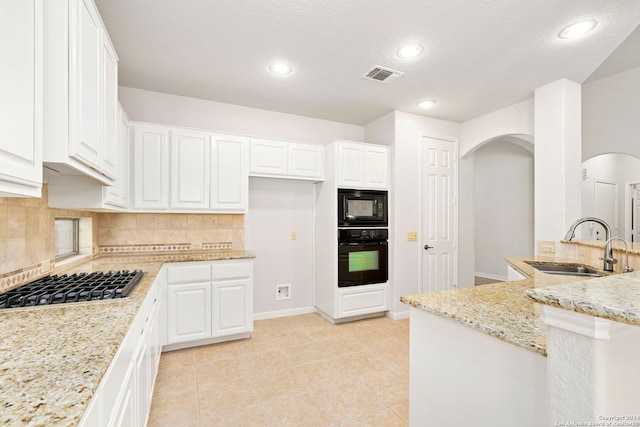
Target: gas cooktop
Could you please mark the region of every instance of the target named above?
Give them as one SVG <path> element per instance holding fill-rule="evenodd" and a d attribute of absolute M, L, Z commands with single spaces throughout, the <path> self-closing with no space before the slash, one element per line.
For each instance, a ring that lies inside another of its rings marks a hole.
<path fill-rule="evenodd" d="M 47 276 L 14 289 L 0 295 L 0 309 L 24 307 L 109 299 L 123 298 L 129 295 L 142 278 L 144 273 L 140 270 L 132 271 L 119 271 L 84 273 L 68 275 L 55 275 Z"/>

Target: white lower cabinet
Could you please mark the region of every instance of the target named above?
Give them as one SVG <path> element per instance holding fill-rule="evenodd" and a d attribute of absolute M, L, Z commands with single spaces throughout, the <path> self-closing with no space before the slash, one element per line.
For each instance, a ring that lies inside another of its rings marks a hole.
<path fill-rule="evenodd" d="M 383 284 L 377 284 L 339 288 L 337 294 L 337 314 L 336 318 L 345 318 L 386 311 L 389 310 L 389 285 L 385 283 Z"/>
<path fill-rule="evenodd" d="M 211 286 L 210 281 L 202 283 L 193 283 L 169 284 L 168 289 L 168 342 L 171 344 L 202 339 L 210 338 L 212 325 L 211 320 L 212 303 L 211 296 Z"/>
<path fill-rule="evenodd" d="M 253 300 L 252 283 L 253 269 L 251 260 L 226 260 L 169 264 L 167 268 L 167 336 L 165 349 L 169 350 L 223 341 L 228 339 L 245 338 L 253 329 Z"/>
<path fill-rule="evenodd" d="M 514 281 L 528 279 L 528 276 L 525 275 L 510 265 L 508 265 L 507 268 L 507 280 L 510 281 Z"/>
<path fill-rule="evenodd" d="M 124 378 L 121 384 L 120 392 L 118 396 L 117 400 L 107 424 L 108 427 L 136 427 L 136 411 L 133 376 L 134 364 L 130 362 Z"/>
<path fill-rule="evenodd" d="M 152 285 L 121 344 L 99 385 L 79 425 L 86 427 L 104 427 L 145 426 L 148 420 L 153 389 L 158 368 L 160 351 L 159 315 L 162 306 L 160 289 L 160 281 L 156 280 Z"/>

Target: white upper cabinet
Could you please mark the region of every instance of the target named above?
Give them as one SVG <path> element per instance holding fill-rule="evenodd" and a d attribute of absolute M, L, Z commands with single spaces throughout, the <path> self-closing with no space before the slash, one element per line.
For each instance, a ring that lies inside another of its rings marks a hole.
<path fill-rule="evenodd" d="M 388 189 L 389 164 L 389 154 L 388 147 L 382 146 L 369 145 L 364 148 L 364 184 L 366 187 L 373 188 Z"/>
<path fill-rule="evenodd" d="M 339 141 L 336 146 L 337 148 L 337 186 L 344 188 L 381 189 L 388 189 L 389 165 L 389 151 L 388 147 L 380 145 Z"/>
<path fill-rule="evenodd" d="M 287 161 L 288 159 L 287 142 L 256 139 L 252 139 L 250 147 L 250 175 L 257 175 L 286 176 L 288 172 Z"/>
<path fill-rule="evenodd" d="M 103 82 L 104 86 L 103 91 L 104 95 L 102 108 L 103 124 L 103 133 L 104 137 L 103 141 L 104 155 L 103 171 L 107 176 L 119 178 L 117 165 L 118 161 L 119 123 L 119 114 L 120 108 L 118 100 L 118 59 L 110 43 L 105 43 L 103 47 L 104 51 L 104 77 Z"/>
<path fill-rule="evenodd" d="M 133 208 L 147 210 L 168 210 L 169 167 L 168 158 L 168 128 L 149 125 L 135 125 L 132 152 Z"/>
<path fill-rule="evenodd" d="M 171 152 L 170 156 L 171 186 L 170 209 L 207 209 L 209 205 L 209 185 L 210 134 L 205 132 L 178 130 L 171 130 Z"/>
<path fill-rule="evenodd" d="M 324 176 L 324 146 L 314 144 L 288 143 L 288 175 L 295 177 L 302 177 L 322 180 Z"/>
<path fill-rule="evenodd" d="M 209 132 L 136 123 L 134 127 L 133 158 L 133 209 L 138 210 L 167 210 L 173 212 L 211 212 L 246 213 L 248 200 L 248 180 L 249 142 L 247 138 L 230 135 L 213 134 Z"/>
<path fill-rule="evenodd" d="M 127 116 L 124 110 L 119 106 L 117 114 L 117 125 L 116 129 L 117 135 L 116 155 L 117 159 L 116 164 L 116 172 L 117 180 L 113 186 L 104 186 L 103 191 L 104 203 L 123 208 L 128 208 L 130 201 L 130 169 L 131 156 L 130 152 L 131 142 L 131 134 Z"/>
<path fill-rule="evenodd" d="M 93 0 L 60 0 L 55 2 L 44 2 L 45 35 L 44 40 L 44 68 L 45 106 L 44 129 L 45 138 L 43 160 L 54 172 L 63 175 L 76 175 L 80 173 L 110 186 L 116 177 L 117 103 L 117 79 L 118 59 Z"/>
<path fill-rule="evenodd" d="M 130 202 L 130 144 L 131 133 L 126 112 L 118 105 L 116 127 L 116 142 L 113 160 L 117 178 L 113 185 L 105 186 L 91 178 L 83 176 L 50 175 L 48 181 L 48 201 L 50 207 L 65 209 L 78 209 L 120 211 L 128 209 Z"/>
<path fill-rule="evenodd" d="M 210 208 L 217 211 L 243 213 L 247 211 L 248 201 L 248 188 L 249 142 L 247 138 L 237 136 L 213 134 L 212 137 L 210 177 Z"/>
<path fill-rule="evenodd" d="M 296 179 L 306 179 L 320 181 L 324 179 L 324 146 L 317 144 L 258 139 L 251 139 L 250 154 L 250 175 L 255 176 L 272 177 Z"/>
<path fill-rule="evenodd" d="M 42 184 L 42 106 L 43 94 L 42 77 L 43 55 L 43 0 L 2 0 L 2 13 L 0 13 L 0 56 L 3 64 L 0 68 L 0 127 L 4 135 L 0 140 L 0 197 L 15 196 L 27 196 L 40 197 Z"/>

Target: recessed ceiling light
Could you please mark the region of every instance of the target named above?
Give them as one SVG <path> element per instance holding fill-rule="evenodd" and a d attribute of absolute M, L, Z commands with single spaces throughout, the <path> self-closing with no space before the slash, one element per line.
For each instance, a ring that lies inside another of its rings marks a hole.
<path fill-rule="evenodd" d="M 436 105 L 436 101 L 434 100 L 426 100 L 418 103 L 417 105 L 419 108 L 426 109 L 432 108 Z"/>
<path fill-rule="evenodd" d="M 585 20 L 570 25 L 564 29 L 559 33 L 559 38 L 567 39 L 579 37 L 586 34 L 591 31 L 596 27 L 597 23 L 595 20 Z"/>
<path fill-rule="evenodd" d="M 418 44 L 409 44 L 400 48 L 397 52 L 398 56 L 402 58 L 412 58 L 417 56 L 421 54 L 423 50 L 423 49 L 422 45 Z"/>
<path fill-rule="evenodd" d="M 282 75 L 284 74 L 288 74 L 292 71 L 292 67 L 289 65 L 285 63 L 272 63 L 269 68 L 271 72 Z"/>

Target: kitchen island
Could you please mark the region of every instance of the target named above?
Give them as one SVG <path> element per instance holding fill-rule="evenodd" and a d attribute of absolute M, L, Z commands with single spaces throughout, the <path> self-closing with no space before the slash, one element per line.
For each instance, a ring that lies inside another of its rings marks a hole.
<path fill-rule="evenodd" d="M 556 328 L 549 327 L 541 317 L 543 310 L 548 319 L 546 304 L 553 303 L 553 309 L 565 312 L 569 310 L 580 316 L 604 316 L 617 325 L 622 322 L 630 325 L 631 332 L 624 330 L 627 337 L 638 331 L 635 315 L 640 314 L 640 275 L 636 273 L 591 279 L 582 277 L 549 275 L 533 268 L 524 261 L 547 263 L 575 263 L 575 260 L 550 257 L 510 258 L 510 264 L 530 278 L 468 288 L 402 297 L 402 301 L 411 305 L 411 353 L 410 420 L 412 425 L 471 425 L 475 426 L 506 425 L 532 426 L 548 425 L 552 421 L 586 421 L 576 418 L 577 411 L 562 416 L 562 408 L 550 407 L 547 389 L 550 384 L 567 382 L 553 367 L 550 378 L 549 363 L 557 357 L 555 335 L 550 335 L 554 345 L 549 347 L 548 334 Z M 603 417 L 612 406 L 595 407 Z M 599 292 L 593 293 L 588 290 L 597 288 Z M 577 397 L 569 393 L 568 400 Z M 589 388 L 599 386 L 588 383 Z"/>
<path fill-rule="evenodd" d="M 3 329 L 3 337 L 0 343 L 0 399 L 2 406 L 0 425 L 55 426 L 73 426 L 79 423 L 90 402 L 163 264 L 170 262 L 208 261 L 255 258 L 251 253 L 240 250 L 219 250 L 215 251 L 195 251 L 138 255 L 126 254 L 101 256 L 64 272 L 69 273 L 141 269 L 145 274 L 129 297 L 105 301 L 97 301 L 30 308 L 8 309 L 0 311 L 0 323 Z"/>

